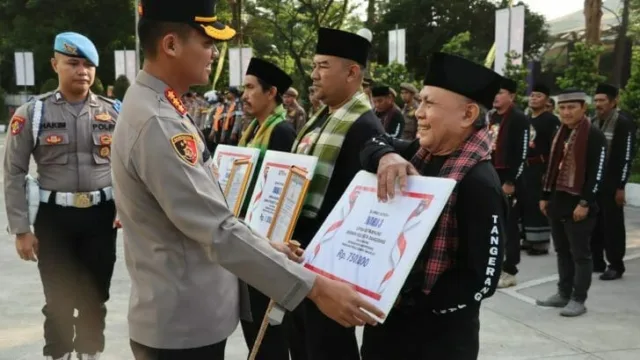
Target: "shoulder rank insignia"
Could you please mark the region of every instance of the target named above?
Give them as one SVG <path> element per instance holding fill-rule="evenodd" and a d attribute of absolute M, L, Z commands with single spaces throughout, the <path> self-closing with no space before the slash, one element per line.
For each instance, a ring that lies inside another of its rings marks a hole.
<path fill-rule="evenodd" d="M 122 104 L 121 101 L 116 99 L 113 104 L 113 107 L 117 114 L 118 113 L 119 115 L 121 108 Z"/>
<path fill-rule="evenodd" d="M 181 100 L 177 94 L 173 89 L 167 88 L 165 91 L 165 96 L 180 115 L 183 116 L 187 113 L 187 111 L 184 105 Z"/>
<path fill-rule="evenodd" d="M 14 116 L 11 121 L 9 126 L 12 135 L 17 135 L 21 132 L 24 127 L 26 121 L 24 117 L 18 116 Z"/>
<path fill-rule="evenodd" d="M 181 160 L 192 166 L 196 165 L 198 158 L 198 154 L 197 141 L 193 134 L 182 133 L 176 135 L 171 138 L 171 144 Z"/>
<path fill-rule="evenodd" d="M 112 116 L 110 114 L 106 113 L 101 113 L 94 116 L 95 120 L 105 122 L 111 121 L 112 120 Z"/>

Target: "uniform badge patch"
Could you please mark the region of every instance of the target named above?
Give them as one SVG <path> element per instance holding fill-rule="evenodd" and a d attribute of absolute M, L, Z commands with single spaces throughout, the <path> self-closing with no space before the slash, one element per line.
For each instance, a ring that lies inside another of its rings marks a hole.
<path fill-rule="evenodd" d="M 180 158 L 182 160 L 193 167 L 197 163 L 198 157 L 197 141 L 194 136 L 195 135 L 183 133 L 173 136 L 171 139 L 171 143 L 174 149 Z"/>
<path fill-rule="evenodd" d="M 63 43 L 64 50 L 69 54 L 74 55 L 78 55 L 77 51 L 77 47 L 74 46 L 68 43 Z"/>
<path fill-rule="evenodd" d="M 112 139 L 111 135 L 101 135 L 99 139 L 100 141 L 100 145 L 109 145 L 112 143 Z"/>
<path fill-rule="evenodd" d="M 55 135 L 50 135 L 46 137 L 45 141 L 48 145 L 49 144 L 53 145 L 61 143 L 63 140 L 61 136 Z"/>
<path fill-rule="evenodd" d="M 26 121 L 24 117 L 16 116 L 14 116 L 11 121 L 10 124 L 10 130 L 12 135 L 16 135 L 20 133 L 24 127 Z"/>
<path fill-rule="evenodd" d="M 110 148 L 108 146 L 104 146 L 100 148 L 99 155 L 104 158 L 109 157 L 110 153 Z"/>
<path fill-rule="evenodd" d="M 95 115 L 95 120 L 105 122 L 110 121 L 112 120 L 112 116 L 110 114 L 106 113 L 103 113 Z"/>
<path fill-rule="evenodd" d="M 165 96 L 180 115 L 183 116 L 187 113 L 186 107 L 185 107 L 180 98 L 177 94 L 173 89 L 167 88 L 165 91 Z"/>

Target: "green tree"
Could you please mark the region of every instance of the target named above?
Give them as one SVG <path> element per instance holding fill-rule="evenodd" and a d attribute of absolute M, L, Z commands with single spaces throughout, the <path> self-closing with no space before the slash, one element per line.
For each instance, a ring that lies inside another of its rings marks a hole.
<path fill-rule="evenodd" d="M 91 90 L 94 94 L 103 95 L 105 90 L 102 82 L 99 77 L 95 77 L 94 83 L 91 87 Z"/>
<path fill-rule="evenodd" d="M 248 30 L 261 29 L 260 33 L 252 31 L 251 41 L 254 45 L 256 54 L 276 62 L 283 70 L 295 73 L 294 82 L 304 92 L 310 83 L 309 75 L 311 68 L 311 60 L 317 39 L 317 32 L 320 27 L 343 28 L 347 23 L 349 16 L 354 9 L 353 4 L 348 0 L 261 0 L 248 2 L 245 10 L 250 18 L 247 23 Z"/>
<path fill-rule="evenodd" d="M 470 44 L 469 43 L 471 39 L 471 34 L 469 31 L 465 31 L 454 36 L 445 44 L 442 47 L 441 51 L 444 52 L 460 56 L 469 59 L 471 58 Z"/>
<path fill-rule="evenodd" d="M 130 83 L 128 79 L 125 75 L 120 75 L 116 80 L 114 84 L 113 95 L 115 98 L 122 101 L 128 88 L 130 85 Z"/>
<path fill-rule="evenodd" d="M 376 84 L 383 84 L 389 86 L 399 93 L 400 89 L 400 84 L 407 82 L 415 85 L 417 89 L 421 89 L 422 86 L 416 81 L 414 76 L 409 72 L 405 66 L 396 62 L 394 62 L 388 65 L 382 65 L 375 63 L 370 63 L 369 66 L 373 79 Z M 396 101 L 400 106 L 402 103 L 402 99 L 397 95 Z"/>
<path fill-rule="evenodd" d="M 569 64 L 565 69 L 562 76 L 557 78 L 557 84 L 562 90 L 574 88 L 584 91 L 588 94 L 593 94 L 596 88 L 598 83 L 605 81 L 606 78 L 598 73 L 598 58 L 603 51 L 603 47 L 598 45 L 591 45 L 580 42 L 575 44 L 574 48 L 569 55 Z"/>
<path fill-rule="evenodd" d="M 631 118 L 635 120 L 638 127 L 637 139 L 640 139 L 640 57 L 640 47 L 636 46 L 633 51 L 631 76 L 626 85 L 625 89 L 621 92 L 620 101 L 620 107 L 631 115 Z M 635 178 L 635 182 L 640 182 L 640 151 L 637 151 L 632 170 L 632 174 Z"/>
<path fill-rule="evenodd" d="M 373 60 L 382 63 L 387 62 L 388 56 L 388 31 L 395 29 L 396 25 L 400 28 L 406 29 L 406 50 L 407 68 L 412 72 L 418 74 L 425 74 L 427 67 L 426 59 L 433 53 L 439 50 L 455 36 L 470 30 L 470 38 L 467 49 L 470 60 L 482 63 L 494 42 L 495 34 L 495 11 L 505 6 L 490 0 L 451 0 L 447 1 L 433 0 L 395 0 L 381 3 L 379 7 L 380 13 L 380 20 L 373 29 L 374 33 Z M 543 16 L 529 10 L 528 6 L 521 2 L 513 5 L 525 5 L 525 27 L 524 52 L 526 59 L 536 55 L 541 47 L 548 41 L 548 30 Z"/>
<path fill-rule="evenodd" d="M 527 90 L 527 84 L 528 68 L 523 63 L 519 64 L 516 64 L 516 60 L 521 56 L 517 52 L 513 51 L 505 54 L 506 58 L 506 63 L 503 72 L 504 76 L 516 82 L 517 83 L 516 102 L 523 109 L 527 107 L 528 99 L 526 92 Z"/>
<path fill-rule="evenodd" d="M 40 89 L 40 94 L 44 94 L 55 90 L 58 88 L 58 82 L 57 78 L 50 78 L 45 81 Z"/>

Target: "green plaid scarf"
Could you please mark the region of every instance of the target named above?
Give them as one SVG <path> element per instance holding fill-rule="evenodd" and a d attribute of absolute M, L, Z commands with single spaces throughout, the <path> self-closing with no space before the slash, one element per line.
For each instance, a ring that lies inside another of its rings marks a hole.
<path fill-rule="evenodd" d="M 323 201 L 338 157 L 345 137 L 353 123 L 363 114 L 372 109 L 367 96 L 359 90 L 352 98 L 339 109 L 329 116 L 314 143 L 298 149 L 301 141 L 310 129 L 316 129 L 316 123 L 328 109 L 324 106 L 309 120 L 301 130 L 292 148 L 293 153 L 316 156 L 318 160 L 314 175 L 309 187 L 302 213 L 307 218 L 316 218 Z"/>

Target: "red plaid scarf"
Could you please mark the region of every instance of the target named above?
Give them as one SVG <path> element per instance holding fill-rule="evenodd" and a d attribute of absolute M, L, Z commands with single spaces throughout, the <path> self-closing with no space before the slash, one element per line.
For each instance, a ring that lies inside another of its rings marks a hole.
<path fill-rule="evenodd" d="M 430 292 L 441 274 L 451 268 L 454 264 L 458 247 L 458 227 L 455 209 L 457 198 L 457 184 L 435 226 L 435 235 L 431 243 L 425 266 L 426 277 L 423 290 L 426 294 Z M 438 177 L 454 179 L 458 184 L 477 163 L 490 159 L 491 153 L 491 142 L 488 131 L 485 127 L 475 132 L 460 147 L 447 158 L 439 173 Z M 426 149 L 421 148 L 412 159 L 412 164 L 418 169 L 430 161 L 431 155 Z"/>

